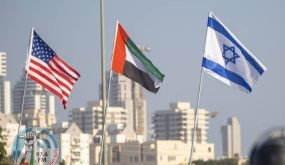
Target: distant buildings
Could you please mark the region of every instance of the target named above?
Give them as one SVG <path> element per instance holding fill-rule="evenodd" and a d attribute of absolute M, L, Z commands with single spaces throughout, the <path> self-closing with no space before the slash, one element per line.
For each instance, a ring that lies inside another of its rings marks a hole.
<path fill-rule="evenodd" d="M 108 133 L 106 140 L 108 144 L 108 164 L 111 165 L 147 164 L 154 165 L 166 165 L 187 164 L 189 160 L 191 143 L 191 136 L 193 128 L 194 116 L 194 111 L 191 107 L 190 103 L 184 102 L 170 103 L 170 110 L 160 111 L 155 112 L 153 116 L 153 124 L 155 132 L 155 141 L 145 142 L 136 136 L 135 137 L 123 127 L 118 127 L 121 125 L 125 125 L 128 123 L 126 119 L 127 115 L 125 109 L 121 107 L 108 107 L 108 112 L 106 120 Z M 90 164 L 97 165 L 99 160 L 100 144 L 94 140 L 98 134 L 102 129 L 102 102 L 88 102 L 87 107 L 74 109 L 72 113 L 72 121 L 79 124 L 79 128 L 83 129 L 85 133 L 89 133 L 93 137 L 90 144 Z M 194 152 L 193 159 L 196 160 L 200 159 L 205 160 L 214 159 L 214 144 L 208 142 L 207 136 L 209 120 L 209 112 L 204 109 L 200 109 L 198 113 L 199 124 L 196 139 L 194 146 Z"/>
<path fill-rule="evenodd" d="M 152 118 L 152 127 L 154 132 L 153 137 L 156 141 L 154 143 L 156 147 L 156 154 L 154 154 L 154 158 L 147 163 L 147 161 L 143 163 L 150 164 L 160 165 L 167 164 L 171 165 L 178 164 L 187 164 L 189 160 L 191 143 L 194 125 L 194 110 L 189 102 L 176 102 L 170 104 L 170 110 L 162 110 L 154 112 Z M 198 109 L 198 123 L 194 146 L 193 160 L 197 160 L 199 159 L 203 160 L 214 159 L 214 144 L 208 142 L 207 133 L 208 135 L 210 112 L 204 109 Z"/>
<path fill-rule="evenodd" d="M 26 92 L 24 101 L 23 112 L 23 122 L 27 127 L 31 127 L 36 126 L 46 128 L 51 128 L 53 124 L 57 123 L 56 122 L 55 109 L 55 100 L 54 95 L 51 94 L 40 85 L 28 78 L 27 81 L 26 88 Z M 24 86 L 26 77 L 24 73 L 20 79 L 15 85 L 13 91 L 13 112 L 18 118 L 21 111 L 24 91 Z"/>
<path fill-rule="evenodd" d="M 89 101 L 86 107 L 76 108 L 72 110 L 72 118 L 71 122 L 75 122 L 78 126 L 84 133 L 88 133 L 94 136 L 100 132 L 98 131 L 102 131 L 103 121 L 102 101 Z M 110 106 L 109 108 L 108 106 L 106 121 L 108 132 L 111 133 L 115 131 L 118 131 L 119 127 L 121 129 L 125 128 L 125 127 L 127 123 L 127 113 L 125 109 L 121 107 L 114 107 Z"/>
<path fill-rule="evenodd" d="M 0 112 L 4 113 L 5 114 L 11 114 L 11 88 L 10 81 L 8 81 L 6 80 L 7 72 L 7 57 L 5 52 L 0 52 Z"/>
<path fill-rule="evenodd" d="M 171 165 L 188 164 L 189 160 L 190 152 L 190 143 L 186 143 L 178 140 L 156 140 L 158 141 L 141 143 L 135 142 L 130 142 L 118 144 L 110 144 L 109 149 L 109 155 L 111 156 L 109 159 L 109 165 L 130 165 L 134 164 L 139 165 Z M 195 148 L 193 156 L 194 160 L 205 160 L 214 159 L 214 145 L 202 144 L 195 144 Z"/>
<path fill-rule="evenodd" d="M 224 126 L 221 127 L 222 134 L 223 150 L 223 155 L 227 158 L 240 158 L 241 156 L 241 142 L 240 125 L 238 119 L 235 117 L 233 117 L 228 119 L 228 124 Z"/>
<path fill-rule="evenodd" d="M 141 143 L 137 141 L 132 141 L 121 143 L 112 143 L 108 144 L 108 165 L 161 165 L 187 165 L 189 161 L 191 143 L 186 143 L 179 140 L 159 140 L 146 142 Z M 195 148 L 193 154 L 193 160 L 202 160 L 206 161 L 209 160 L 214 159 L 214 144 L 195 144 Z M 90 144 L 90 165 L 99 165 L 99 160 L 100 144 Z"/>
<path fill-rule="evenodd" d="M 140 85 L 136 83 L 124 76 L 119 74 L 113 73 L 110 90 L 110 106 L 120 106 L 127 110 L 127 126 L 126 131 L 130 132 L 134 131 L 136 135 L 143 137 L 143 140 L 146 141 L 147 133 L 147 124 L 146 126 L 147 118 L 146 112 L 147 110 L 147 105 L 146 101 L 144 97 L 144 90 Z"/>
<path fill-rule="evenodd" d="M 18 133 L 18 129 L 19 125 L 18 123 L 12 115 L 10 115 L 4 114 L 0 112 L 0 127 L 2 128 L 2 132 L 1 135 L 2 135 L 4 139 L 3 139 L 6 144 L 5 149 L 7 151 L 7 155 L 9 155 L 10 156 L 12 152 L 12 148 L 13 142 Z M 24 130 L 25 128 L 25 126 L 21 126 L 21 129 L 19 130 Z"/>
<path fill-rule="evenodd" d="M 110 95 L 108 110 L 106 118 L 107 129 L 108 133 L 106 139 L 108 146 L 108 160 L 110 165 L 146 164 L 155 165 L 166 165 L 187 164 L 189 160 L 191 141 L 194 124 L 194 110 L 189 102 L 179 102 L 171 103 L 169 110 L 156 111 L 152 117 L 152 124 L 154 141 L 146 142 L 147 132 L 147 127 L 146 123 L 147 119 L 147 105 L 144 97 L 143 90 L 140 85 L 121 75 L 113 74 L 110 91 Z M 41 127 L 53 130 L 59 144 L 60 152 L 59 161 L 65 160 L 66 164 L 74 165 L 79 164 L 98 164 L 98 159 L 100 148 L 100 139 L 102 134 L 103 118 L 102 101 L 88 101 L 86 107 L 74 108 L 72 111 L 70 123 L 63 123 L 59 129 L 53 129 L 56 122 L 55 111 L 55 97 L 51 94 L 40 85 L 28 78 L 26 85 L 26 93 L 23 108 L 23 116 L 22 123 L 28 127 Z M 6 114 L 0 113 L 0 125 L 3 129 L 2 134 L 7 143 L 7 150 L 9 153 L 13 140 L 17 136 L 18 123 L 12 116 L 8 115 L 11 111 L 11 101 L 10 82 L 5 80 L 6 72 L 6 53 L 0 53 L 0 96 L 1 110 Z M 209 127 L 209 121 L 210 113 L 204 109 L 199 109 L 198 114 L 198 125 L 194 145 L 194 160 L 200 159 L 205 160 L 214 159 L 214 144 L 208 143 L 208 139 L 207 135 Z M 24 73 L 15 85 L 13 91 L 13 113 L 17 120 L 21 111 L 26 77 Z"/>
<path fill-rule="evenodd" d="M 58 142 L 60 151 L 59 156 L 59 162 L 64 160 L 66 164 L 71 165 L 89 165 L 90 163 L 89 159 L 90 157 L 89 147 L 90 141 L 90 135 L 88 134 L 83 133 L 75 123 L 73 123 L 70 125 L 66 124 L 68 123 L 63 123 L 62 127 L 58 131 L 60 132 L 55 132 L 55 135 Z"/>
<path fill-rule="evenodd" d="M 153 138 L 157 140 L 180 140 L 184 142 L 191 142 L 192 138 L 192 134 L 194 126 L 194 110 L 195 109 L 191 108 L 191 103 L 185 102 L 170 103 L 170 110 L 162 110 L 154 112 L 152 119 L 152 125 L 154 133 Z M 198 109 L 198 123 L 196 135 L 196 143 L 207 143 L 207 135 L 209 127 L 209 111 L 202 109 Z"/>

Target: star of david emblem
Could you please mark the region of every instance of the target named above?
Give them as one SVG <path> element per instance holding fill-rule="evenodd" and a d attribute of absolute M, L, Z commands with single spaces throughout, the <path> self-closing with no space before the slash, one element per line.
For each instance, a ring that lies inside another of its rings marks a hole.
<path fill-rule="evenodd" d="M 230 47 L 224 44 L 223 45 L 223 55 L 222 55 L 225 61 L 226 65 L 230 62 L 232 62 L 234 64 L 236 63 L 236 59 L 240 57 L 235 51 L 235 47 L 234 46 Z"/>

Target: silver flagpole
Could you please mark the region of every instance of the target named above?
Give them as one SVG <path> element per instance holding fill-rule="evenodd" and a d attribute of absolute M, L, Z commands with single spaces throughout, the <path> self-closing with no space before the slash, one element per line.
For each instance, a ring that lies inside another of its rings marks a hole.
<path fill-rule="evenodd" d="M 106 155 L 105 157 L 104 155 L 104 162 L 106 163 L 103 164 L 107 165 L 108 161 L 107 159 L 107 144 L 105 140 L 106 134 L 105 128 L 106 130 L 105 121 L 106 117 L 108 108 L 109 106 L 109 99 L 110 87 L 112 79 L 113 72 L 112 69 L 113 60 L 113 56 L 112 55 L 111 61 L 111 65 L 110 69 L 111 67 L 109 78 L 108 88 L 107 91 L 107 103 L 105 107 L 107 108 L 105 109 L 103 109 L 103 129 L 102 138 L 100 154 L 99 159 L 99 165 L 102 165 L 102 160 L 103 150 L 104 148 L 104 154 L 105 156 Z M 116 23 L 115 37 L 113 38 L 116 38 L 118 27 L 118 20 Z M 113 46 L 115 49 L 115 42 L 114 40 L 114 46 Z M 104 147 L 103 145 L 104 143 Z"/>
<path fill-rule="evenodd" d="M 192 135 L 191 149 L 190 153 L 189 164 L 192 165 L 193 153 L 194 146 L 195 136 L 197 128 L 198 122 L 198 110 L 200 102 L 200 98 L 202 85 L 203 73 L 203 67 L 201 67 L 200 81 L 199 84 L 198 96 L 195 109 L 194 118 L 195 118 L 194 121 L 194 129 Z"/>
<path fill-rule="evenodd" d="M 18 130 L 18 134 L 20 133 L 20 129 L 22 121 L 22 117 L 24 106 L 25 95 L 26 91 L 26 87 L 28 75 L 27 72 L 27 68 L 29 65 L 29 57 L 31 52 L 32 46 L 32 40 L 33 36 L 34 28 L 32 27 L 29 44 L 29 48 L 28 48 L 26 60 L 25 71 L 25 77 L 24 88 L 22 102 L 20 116 Z M 17 153 L 18 149 L 18 137 L 16 140 L 16 156 L 15 160 L 16 159 L 15 163 L 17 164 L 18 152 Z"/>
<path fill-rule="evenodd" d="M 199 83 L 198 95 L 195 109 L 194 116 L 195 120 L 194 118 L 194 129 L 192 135 L 192 139 L 191 148 L 190 152 L 189 165 L 192 165 L 193 156 L 194 144 L 195 140 L 195 136 L 197 128 L 198 122 L 198 110 L 200 102 L 200 99 L 202 87 L 203 73 L 204 73 L 203 71 L 203 67 L 201 66 L 200 80 Z M 205 39 L 205 43 L 206 41 L 208 29 L 206 32 Z"/>
<path fill-rule="evenodd" d="M 101 165 L 102 161 L 103 150 L 104 150 L 104 164 L 105 165 L 108 163 L 105 161 L 109 161 L 105 158 L 106 157 L 108 156 L 105 156 L 107 154 L 106 149 L 107 151 L 107 143 L 105 137 L 106 139 L 106 118 L 107 112 L 109 105 L 109 100 L 110 86 L 112 79 L 112 77 L 113 73 L 111 69 L 110 73 L 108 86 L 107 95 L 107 101 L 105 107 L 106 109 L 103 110 L 103 118 L 102 139 L 101 145 L 100 154 L 99 164 Z"/>
<path fill-rule="evenodd" d="M 102 92 L 102 96 L 101 96 L 102 101 L 103 119 L 103 128 L 104 130 L 105 125 L 104 121 L 105 117 L 104 114 L 106 114 L 105 109 L 106 111 L 106 86 L 105 69 L 105 53 L 104 28 L 104 0 L 100 0 L 100 19 L 101 37 L 101 74 L 102 88 L 101 86 Z M 106 146 L 106 144 L 103 145 L 104 141 L 105 143 L 104 137 L 105 139 L 105 133 L 103 130 L 102 134 L 101 146 L 100 157 L 99 163 L 100 161 L 100 165 L 102 165 L 102 150 L 106 151 L 106 149 L 102 148 Z M 107 165 L 107 152 L 105 152 L 104 157 L 104 165 Z"/>
<path fill-rule="evenodd" d="M 195 136 L 197 128 L 198 122 L 198 110 L 200 102 L 200 98 L 202 86 L 203 74 L 203 67 L 201 66 L 200 80 L 199 83 L 198 95 L 195 109 L 194 116 L 195 120 L 194 118 L 194 128 L 192 136 L 191 150 L 190 152 L 189 165 L 192 165 L 193 154 L 194 146 Z M 205 41 L 206 42 L 207 35 L 207 31 L 206 30 Z"/>

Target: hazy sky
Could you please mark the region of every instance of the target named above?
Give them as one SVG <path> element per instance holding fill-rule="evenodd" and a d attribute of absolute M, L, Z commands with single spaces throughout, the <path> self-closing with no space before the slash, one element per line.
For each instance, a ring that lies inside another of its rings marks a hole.
<path fill-rule="evenodd" d="M 119 20 L 136 44 L 150 46 L 151 52 L 146 54 L 153 62 L 166 76 L 160 90 L 157 95 L 145 92 L 148 103 L 148 117 L 155 110 L 167 109 L 170 102 L 181 101 L 190 101 L 194 108 L 196 100 L 201 64 L 204 49 L 207 18 L 209 11 L 214 12 L 243 43 L 246 47 L 252 51 L 259 60 L 263 62 L 268 69 L 254 87 L 252 94 L 241 93 L 238 89 L 229 87 L 212 77 L 204 74 L 200 107 L 219 112 L 218 116 L 210 121 L 209 139 L 216 144 L 216 155 L 221 156 L 221 125 L 226 124 L 228 117 L 236 116 L 240 120 L 242 137 L 242 154 L 247 155 L 255 139 L 265 130 L 273 126 L 285 125 L 285 110 L 283 101 L 285 97 L 284 59 L 284 17 L 285 1 L 249 0 L 230 1 L 226 0 L 140 0 L 105 0 L 105 7 L 106 52 L 107 68 L 109 68 L 112 51 L 116 19 Z M 12 81 L 13 86 L 18 81 L 24 66 L 31 28 L 34 27 L 40 36 L 66 61 L 80 72 L 82 76 L 76 85 L 67 104 L 68 110 L 63 111 L 57 98 L 57 109 L 58 116 L 65 116 L 75 107 L 85 106 L 88 100 L 97 100 L 100 80 L 100 39 L 99 0 L 50 0 L 46 1 L 32 0 L 0 0 L 0 50 L 8 53 L 8 79 Z"/>

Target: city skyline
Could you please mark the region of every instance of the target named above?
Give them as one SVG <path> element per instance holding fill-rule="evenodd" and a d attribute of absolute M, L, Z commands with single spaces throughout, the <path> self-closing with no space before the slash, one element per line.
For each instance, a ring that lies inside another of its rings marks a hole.
<path fill-rule="evenodd" d="M 235 117 L 229 117 L 226 125 L 221 126 L 222 139 L 223 143 L 223 156 L 227 158 L 240 158 L 243 156 L 241 152 L 241 142 L 240 125 L 238 119 Z"/>
<path fill-rule="evenodd" d="M 254 92 L 248 95 L 237 90 L 226 86 L 212 77 L 205 75 L 203 85 L 200 108 L 205 108 L 210 111 L 216 111 L 220 112 L 218 116 L 210 121 L 209 139 L 217 145 L 217 156 L 221 155 L 221 144 L 220 127 L 229 116 L 237 116 L 240 121 L 242 133 L 242 154 L 247 154 L 257 136 L 266 129 L 278 125 L 284 125 L 284 114 L 282 102 L 285 97 L 284 80 L 282 62 L 284 58 L 282 54 L 282 42 L 284 37 L 282 17 L 285 2 L 281 1 L 272 2 L 248 1 L 229 2 L 225 1 L 217 2 L 206 1 L 200 2 L 191 2 L 183 0 L 177 1 L 165 0 L 136 2 L 129 0 L 118 1 L 110 2 L 106 0 L 105 9 L 106 44 L 107 70 L 111 60 L 115 24 L 118 18 L 135 42 L 140 45 L 148 45 L 153 51 L 145 54 L 167 75 L 157 95 L 145 92 L 148 108 L 148 122 L 153 111 L 166 108 L 169 103 L 175 101 L 188 101 L 194 104 L 196 100 L 199 76 L 204 47 L 204 38 L 206 31 L 206 22 L 209 11 L 213 11 L 260 60 L 267 66 L 268 70 L 254 87 Z M 0 1 L 0 20 L 2 26 L 0 32 L 0 51 L 7 52 L 8 70 L 8 78 L 12 83 L 12 88 L 21 75 L 24 67 L 31 27 L 35 27 L 41 35 L 60 56 L 82 73 L 82 78 L 75 86 L 67 105 L 68 111 L 63 111 L 58 100 L 56 100 L 56 115 L 66 120 L 67 113 L 73 108 L 85 105 L 86 101 L 98 100 L 98 85 L 100 81 L 100 59 L 99 2 L 91 1 L 80 2 L 74 1 L 59 1 L 39 2 L 34 0 L 29 2 L 13 1 Z M 42 8 L 37 6 L 46 6 Z"/>

